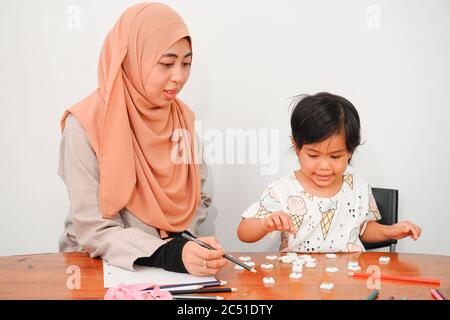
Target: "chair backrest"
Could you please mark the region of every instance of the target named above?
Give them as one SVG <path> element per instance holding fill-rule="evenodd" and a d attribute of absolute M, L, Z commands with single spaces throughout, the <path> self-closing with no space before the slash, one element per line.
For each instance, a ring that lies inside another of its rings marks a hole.
<path fill-rule="evenodd" d="M 392 189 L 376 188 L 372 188 L 372 192 L 374 196 L 379 212 L 381 213 L 382 219 L 378 222 L 384 225 L 390 225 L 394 224 L 398 222 L 398 190 Z M 390 246 L 397 243 L 397 240 L 393 239 L 387 241 L 375 243 L 367 243 L 363 242 L 364 247 L 367 249 L 373 249 L 385 247 Z"/>

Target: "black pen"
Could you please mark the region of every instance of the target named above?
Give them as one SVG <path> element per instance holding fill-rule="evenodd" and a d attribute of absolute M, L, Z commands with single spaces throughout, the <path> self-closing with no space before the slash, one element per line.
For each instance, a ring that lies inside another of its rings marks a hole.
<path fill-rule="evenodd" d="M 231 292 L 235 292 L 238 290 L 235 288 L 210 288 L 204 289 L 200 288 L 198 289 L 194 289 L 188 290 L 190 289 L 182 290 L 173 290 L 175 291 L 170 290 L 168 291 L 172 294 L 178 295 L 185 294 L 194 294 L 213 293 L 222 293 Z"/>
<path fill-rule="evenodd" d="M 255 269 L 240 261 L 227 254 L 224 254 L 223 257 L 232 262 L 244 268 L 249 271 L 256 273 L 257 272 Z M 216 249 L 209 245 L 185 233 L 182 233 L 181 236 L 186 239 L 192 241 L 196 242 L 196 243 L 205 248 L 212 250 L 216 250 Z"/>
<path fill-rule="evenodd" d="M 174 300 L 224 300 L 224 298 L 220 296 L 201 296 L 183 295 L 174 295 L 172 296 Z"/>

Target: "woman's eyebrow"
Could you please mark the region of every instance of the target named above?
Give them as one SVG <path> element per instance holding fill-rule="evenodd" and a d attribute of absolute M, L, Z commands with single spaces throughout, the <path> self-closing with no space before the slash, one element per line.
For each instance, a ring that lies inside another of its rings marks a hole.
<path fill-rule="evenodd" d="M 178 57 L 179 56 L 174 53 L 167 53 L 161 56 L 163 57 L 178 58 Z M 189 53 L 184 56 L 184 58 L 186 58 L 192 56 L 192 52 Z"/>

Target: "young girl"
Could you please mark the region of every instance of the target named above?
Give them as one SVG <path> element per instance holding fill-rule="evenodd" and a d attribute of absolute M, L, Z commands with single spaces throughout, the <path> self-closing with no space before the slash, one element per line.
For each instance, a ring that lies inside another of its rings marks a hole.
<path fill-rule="evenodd" d="M 256 242 L 272 231 L 281 231 L 281 242 L 280 251 L 319 252 L 350 252 L 365 251 L 361 242 L 378 242 L 390 239 L 399 239 L 409 236 L 416 240 L 420 237 L 421 229 L 413 223 L 405 221 L 389 226 L 382 225 L 377 222 L 381 217 L 369 185 L 362 177 L 345 172 L 355 150 L 360 144 L 360 120 L 356 109 L 349 101 L 342 97 L 327 93 L 320 93 L 312 96 L 306 96 L 298 102 L 293 111 L 291 119 L 292 141 L 301 169 L 289 176 L 278 179 L 269 184 L 262 194 L 260 201 L 254 203 L 244 212 L 237 232 L 240 240 L 246 242 Z"/>

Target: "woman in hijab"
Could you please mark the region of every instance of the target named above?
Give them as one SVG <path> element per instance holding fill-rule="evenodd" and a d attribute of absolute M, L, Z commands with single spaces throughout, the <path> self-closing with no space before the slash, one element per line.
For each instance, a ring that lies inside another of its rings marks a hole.
<path fill-rule="evenodd" d="M 66 111 L 61 121 L 63 135 L 60 148 L 59 174 L 67 186 L 70 200 L 70 208 L 59 244 L 61 252 L 87 251 L 93 257 L 101 257 L 111 264 L 134 271 L 134 264 L 163 268 L 170 271 L 183 272 L 204 276 L 216 274 L 227 262 L 222 256 L 224 252 L 213 237 L 199 238 L 217 250 L 208 250 L 179 236 L 184 231 L 196 236 L 197 227 L 206 217 L 206 211 L 210 204 L 210 198 L 201 191 L 206 178 L 206 167 L 198 165 L 194 135 L 194 113 L 176 96 L 189 78 L 192 56 L 190 35 L 181 17 L 166 5 L 151 3 L 143 3 L 127 9 L 107 36 L 102 48 L 98 72 L 98 88 L 89 96 Z"/>

